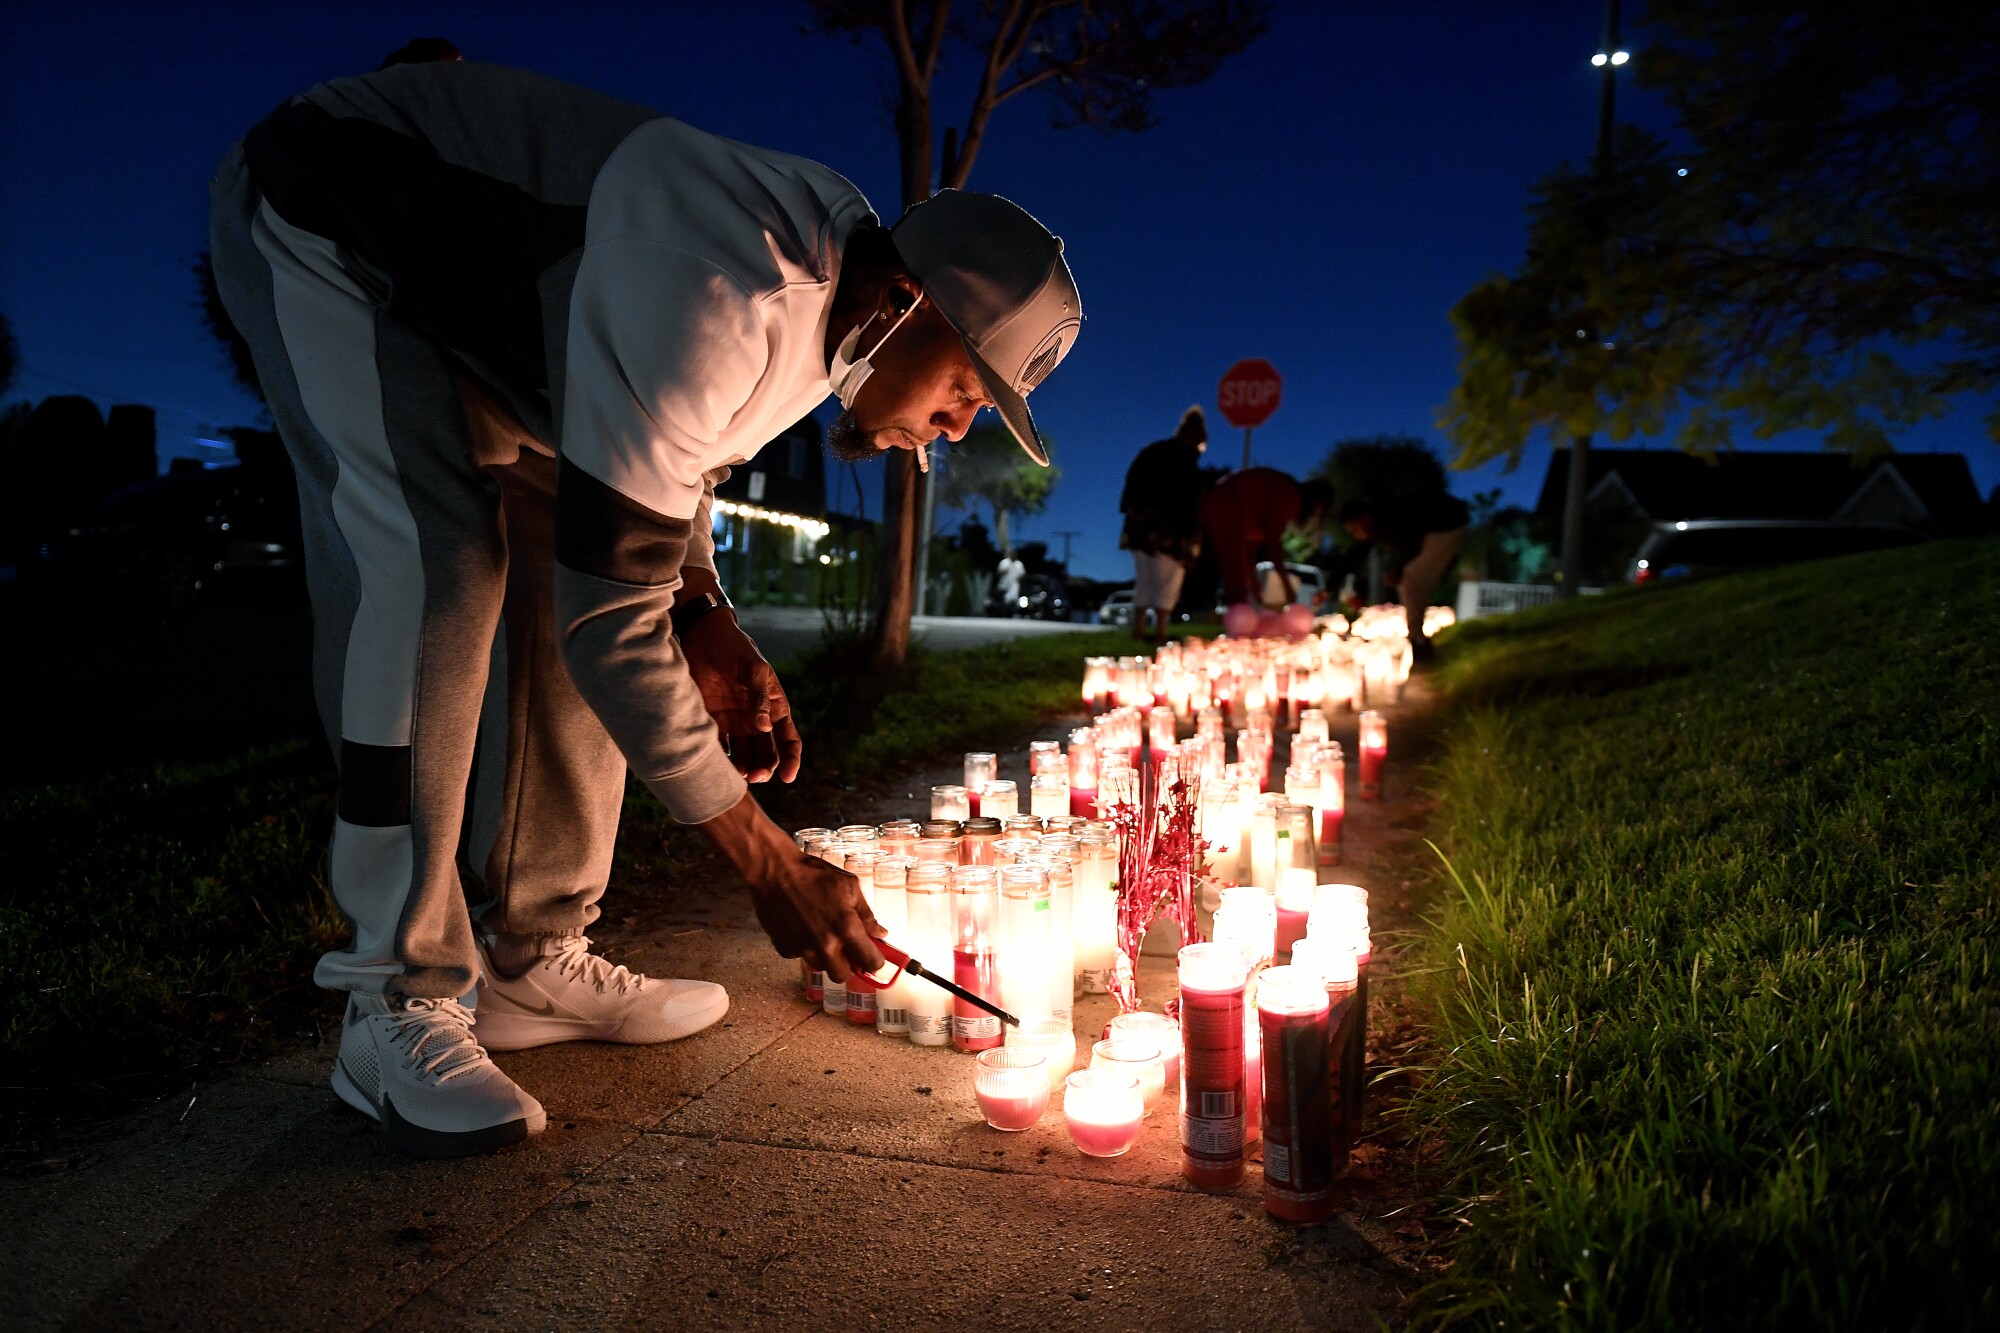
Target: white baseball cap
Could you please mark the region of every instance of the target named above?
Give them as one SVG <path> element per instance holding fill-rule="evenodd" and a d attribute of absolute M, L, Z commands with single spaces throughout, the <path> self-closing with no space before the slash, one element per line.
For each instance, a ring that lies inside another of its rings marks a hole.
<path fill-rule="evenodd" d="M 1024 399 L 1060 362 L 1076 339 L 1082 319 L 1080 299 L 1059 238 L 1016 204 L 998 195 L 944 189 L 910 208 L 891 231 L 898 251 L 913 277 L 960 335 L 970 358 L 1008 428 L 1031 458 L 1047 467 L 1049 456 Z"/>

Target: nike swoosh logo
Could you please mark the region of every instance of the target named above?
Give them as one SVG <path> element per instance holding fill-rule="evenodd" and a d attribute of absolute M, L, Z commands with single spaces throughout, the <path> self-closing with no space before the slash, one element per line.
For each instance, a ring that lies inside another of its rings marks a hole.
<path fill-rule="evenodd" d="M 532 1016 L 543 1017 L 554 1017 L 555 1009 L 552 1000 L 546 1000 L 540 1008 L 529 1006 L 496 989 L 491 989 L 483 998 L 498 999 Z"/>

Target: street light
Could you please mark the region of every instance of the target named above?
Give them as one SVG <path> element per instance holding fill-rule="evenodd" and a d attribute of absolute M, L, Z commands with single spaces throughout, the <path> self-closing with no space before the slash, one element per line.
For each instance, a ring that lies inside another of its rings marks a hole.
<path fill-rule="evenodd" d="M 1627 63 L 1631 57 L 1628 51 L 1621 49 L 1607 54 L 1602 51 L 1594 54 L 1591 58 L 1591 64 L 1595 67 L 1602 67 L 1608 64 L 1615 66 L 1621 66 Z"/>
<path fill-rule="evenodd" d="M 1610 57 L 1610 63 L 1615 66 L 1623 65 L 1628 62 L 1631 57 L 1629 52 L 1621 49 L 1613 52 Z"/>
<path fill-rule="evenodd" d="M 1601 67 L 1607 64 L 1609 59 L 1606 53 L 1601 51 L 1591 56 L 1591 64 L 1596 67 Z"/>

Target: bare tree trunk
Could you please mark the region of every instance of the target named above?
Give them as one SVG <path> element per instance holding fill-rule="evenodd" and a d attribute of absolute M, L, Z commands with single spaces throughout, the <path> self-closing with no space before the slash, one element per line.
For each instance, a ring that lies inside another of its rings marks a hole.
<path fill-rule="evenodd" d="M 914 603 L 914 541 L 917 513 L 922 507 L 916 484 L 921 477 L 908 450 L 892 450 L 887 460 L 882 541 L 878 549 L 877 581 L 876 660 L 879 666 L 899 666 L 906 662 Z"/>
<path fill-rule="evenodd" d="M 890 450 L 886 461 L 883 518 L 878 552 L 875 660 L 879 666 L 899 667 L 906 662 L 916 601 L 917 526 L 923 507 L 923 476 L 909 450 Z M 887 35 L 900 72 L 900 92 L 896 120 L 899 142 L 903 205 L 906 209 L 932 194 L 933 154 L 930 84 L 944 32 L 948 3 L 932 5 L 921 52 L 916 45 L 915 30 L 903 3 L 892 5 L 892 29 Z"/>
<path fill-rule="evenodd" d="M 1012 548 L 1006 508 L 996 504 L 994 508 L 995 516 L 995 531 L 1003 556 L 1012 556 Z"/>

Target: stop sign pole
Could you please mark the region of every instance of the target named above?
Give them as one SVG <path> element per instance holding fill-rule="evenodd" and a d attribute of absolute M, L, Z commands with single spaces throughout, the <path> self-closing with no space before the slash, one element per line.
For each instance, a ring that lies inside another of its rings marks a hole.
<path fill-rule="evenodd" d="M 1269 361 L 1262 358 L 1251 358 L 1237 361 L 1222 377 L 1218 389 L 1218 405 L 1224 417 L 1230 424 L 1241 427 L 1245 430 L 1243 467 L 1250 466 L 1252 431 L 1272 415 L 1280 404 L 1282 382 L 1281 377 Z"/>

